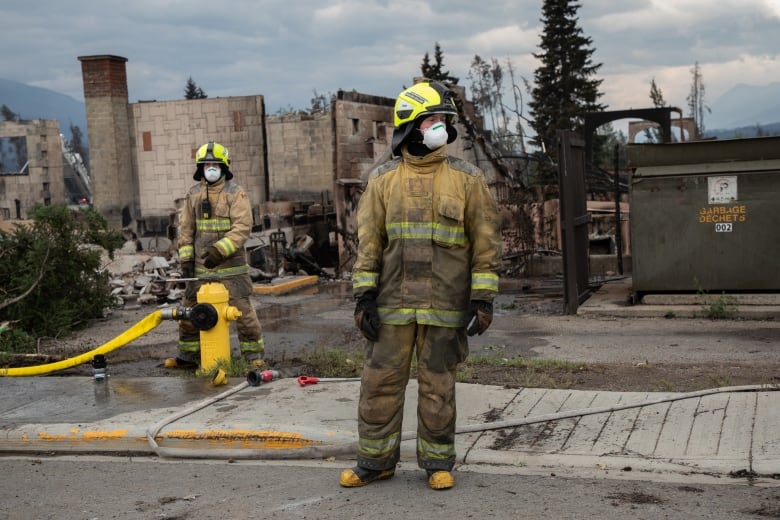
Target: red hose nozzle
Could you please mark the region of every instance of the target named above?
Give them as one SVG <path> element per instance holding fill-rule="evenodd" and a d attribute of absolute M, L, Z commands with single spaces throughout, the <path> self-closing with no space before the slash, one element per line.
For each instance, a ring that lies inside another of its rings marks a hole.
<path fill-rule="evenodd" d="M 250 371 L 247 375 L 247 381 L 250 386 L 260 386 L 261 384 L 269 382 L 273 380 L 279 379 L 281 377 L 279 372 L 275 370 L 265 370 L 255 369 Z"/>

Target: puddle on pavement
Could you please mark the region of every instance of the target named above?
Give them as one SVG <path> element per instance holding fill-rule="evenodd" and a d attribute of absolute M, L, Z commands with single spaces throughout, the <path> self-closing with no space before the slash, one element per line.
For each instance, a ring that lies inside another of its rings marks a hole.
<path fill-rule="evenodd" d="M 57 423 L 65 420 L 76 423 L 104 419 L 137 410 L 139 402 L 150 408 L 178 407 L 199 399 L 213 396 L 229 387 L 216 388 L 205 378 L 127 378 L 109 376 L 108 380 L 98 383 L 94 382 L 92 377 L 46 377 L 24 378 L 0 378 L 0 391 L 13 405 L 0 406 L 0 420 L 5 423 Z M 239 384 L 238 378 L 230 384 Z"/>

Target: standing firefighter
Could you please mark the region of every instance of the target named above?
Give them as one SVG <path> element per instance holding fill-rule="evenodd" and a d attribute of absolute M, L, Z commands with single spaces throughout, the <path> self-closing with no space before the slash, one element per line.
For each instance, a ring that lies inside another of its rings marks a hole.
<path fill-rule="evenodd" d="M 417 356 L 418 403 L 417 462 L 426 471 L 431 489 L 448 489 L 454 485 L 456 403 L 455 398 L 456 367 L 468 357 L 468 336 L 485 332 L 492 320 L 493 300 L 498 291 L 498 274 L 501 252 L 497 210 L 481 170 L 471 164 L 446 154 L 447 146 L 458 136 L 453 124 L 457 112 L 452 93 L 441 83 L 424 81 L 404 90 L 397 98 L 394 111 L 393 155 L 398 156 L 372 170 L 358 209 L 358 255 L 353 272 L 353 293 L 356 299 L 355 322 L 367 340 L 358 411 L 359 438 L 356 467 L 342 471 L 339 484 L 346 487 L 356 487 L 393 476 L 400 454 L 404 397 L 413 355 Z"/>
<path fill-rule="evenodd" d="M 216 142 L 209 142 L 198 149 L 195 156 L 196 170 L 192 178 L 199 183 L 189 189 L 180 216 L 178 252 L 184 278 L 198 278 L 188 283 L 182 305 L 189 308 L 197 303 L 197 292 L 203 283 L 217 281 L 225 286 L 229 294 L 229 305 L 236 307 L 242 313 L 236 322 L 241 354 L 254 367 L 263 367 L 262 355 L 264 350 L 261 326 L 251 300 L 252 286 L 244 246 L 250 234 L 252 223 L 251 205 L 247 193 L 233 180 L 228 149 Z M 196 367 L 200 358 L 199 332 L 189 321 L 183 320 L 179 322 L 179 353 L 176 358 L 166 360 L 166 367 Z"/>

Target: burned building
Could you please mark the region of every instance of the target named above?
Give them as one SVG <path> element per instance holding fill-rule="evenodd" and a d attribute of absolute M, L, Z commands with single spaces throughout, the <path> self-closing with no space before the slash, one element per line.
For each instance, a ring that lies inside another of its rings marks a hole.
<path fill-rule="evenodd" d="M 175 217 L 187 189 L 193 184 L 194 153 L 202 143 L 213 140 L 222 143 L 231 151 L 232 169 L 251 199 L 255 229 L 261 242 L 269 247 L 272 234 L 293 249 L 301 234 L 310 236 L 313 249 L 338 275 L 351 269 L 351 235 L 355 229 L 353 212 L 366 171 L 390 149 L 394 100 L 355 92 L 339 91 L 328 110 L 307 114 L 266 115 L 263 95 L 190 100 L 129 102 L 124 57 L 109 55 L 81 56 L 86 106 L 94 207 L 116 228 L 130 228 L 141 236 L 165 234 L 175 227 Z M 450 152 L 480 165 L 492 185 L 501 185 L 502 174 L 463 131 Z"/>
<path fill-rule="evenodd" d="M 36 205 L 69 204 L 63 176 L 63 147 L 58 121 L 37 119 L 28 121 L 12 121 L 0 122 L 0 220 L 21 220 L 29 218 L 29 211 Z"/>

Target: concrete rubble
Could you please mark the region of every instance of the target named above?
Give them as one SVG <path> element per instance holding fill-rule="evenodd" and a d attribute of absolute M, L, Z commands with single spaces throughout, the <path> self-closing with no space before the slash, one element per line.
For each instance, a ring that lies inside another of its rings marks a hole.
<path fill-rule="evenodd" d="M 181 275 L 180 265 L 175 254 L 171 259 L 151 253 L 137 252 L 130 253 L 123 249 L 115 253 L 113 260 L 107 258 L 103 265 L 110 275 L 110 285 L 120 307 L 133 303 L 141 305 L 179 301 L 183 296 L 185 283 L 177 280 Z"/>
<path fill-rule="evenodd" d="M 114 253 L 113 260 L 104 251 L 102 266 L 109 274 L 112 293 L 116 298 L 118 307 L 126 307 L 130 305 L 154 305 L 169 304 L 179 301 L 183 298 L 186 284 L 183 280 L 177 253 L 170 240 L 163 237 L 138 238 L 130 235 L 124 245 Z M 301 271 L 290 273 L 283 266 L 271 273 L 250 265 L 250 276 L 253 281 L 268 283 L 269 287 L 274 287 L 279 282 L 307 274 Z M 253 251 L 264 247 L 266 243 L 261 239 L 253 235 L 247 243 L 248 257 L 254 257 Z M 322 276 L 327 274 L 325 269 L 320 269 L 313 260 L 308 264 L 315 267 Z M 305 276 L 304 281 L 317 277 Z"/>

